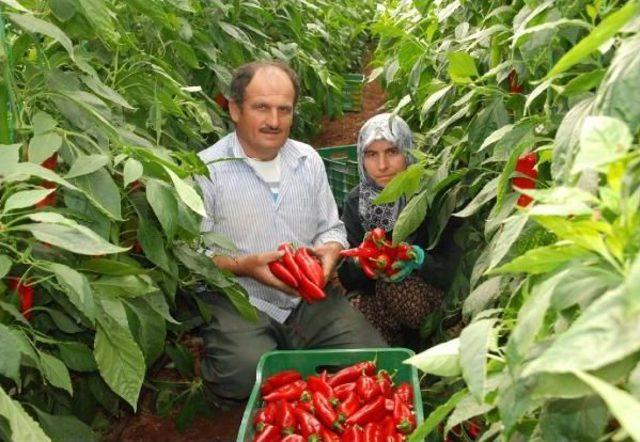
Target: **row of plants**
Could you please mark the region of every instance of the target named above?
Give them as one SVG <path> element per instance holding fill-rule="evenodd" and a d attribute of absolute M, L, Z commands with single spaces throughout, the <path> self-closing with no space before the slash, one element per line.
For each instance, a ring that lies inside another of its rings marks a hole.
<path fill-rule="evenodd" d="M 578 0 L 567 1 L 531 0 L 472 2 L 457 0 L 416 1 L 398 0 L 381 7 L 372 31 L 379 37 L 374 75 L 381 78 L 389 92 L 392 108 L 409 121 L 419 136 L 419 164 L 411 167 L 387 186 L 379 201 L 391 201 L 403 194 L 412 197 L 394 229 L 394 241 L 402 241 L 426 216 L 430 220 L 432 244 L 452 217 L 465 222 L 458 233 L 465 255 L 447 301 L 451 312 L 461 311 L 464 327 L 458 337 L 446 340 L 409 360 L 428 375 L 424 398 L 429 415 L 410 440 L 546 440 L 553 441 L 640 440 L 640 152 L 638 148 L 640 129 L 640 3 L 636 1 Z"/>
<path fill-rule="evenodd" d="M 295 134 L 307 139 L 315 132 L 327 95 L 341 96 L 341 73 L 356 69 L 366 37 L 366 17 L 374 12 L 370 2 L 346 1 L 337 6 L 328 0 L 274 1 L 135 0 L 123 2 L 108 0 L 0 0 L 0 440 L 94 440 L 93 429 L 105 429 L 126 405 L 135 410 L 148 372 L 172 364 L 184 375 L 194 376 L 192 356 L 180 343 L 181 336 L 211 318 L 210 306 L 193 293 L 200 283 L 229 297 L 245 318 L 256 316 L 243 290 L 230 275 L 218 269 L 198 250 L 213 244 L 230 250 L 234 245 L 215 235 L 200 236 L 200 221 L 206 211 L 190 176 L 208 173 L 196 154 L 230 130 L 224 99 L 234 67 L 260 57 L 286 60 L 299 72 L 303 88 Z M 167 412 L 180 400 L 185 402 L 177 422 L 181 427 L 206 406 L 201 380 L 193 379 L 182 392 L 161 388 L 147 380 L 146 385 L 157 390 L 161 410 Z"/>

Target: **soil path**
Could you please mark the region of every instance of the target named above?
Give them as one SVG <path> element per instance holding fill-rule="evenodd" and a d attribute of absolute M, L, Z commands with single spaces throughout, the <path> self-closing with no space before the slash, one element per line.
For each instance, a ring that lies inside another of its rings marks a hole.
<path fill-rule="evenodd" d="M 109 442 L 159 441 L 176 442 L 194 442 L 198 441 L 217 442 L 235 442 L 245 406 L 243 405 L 227 410 L 216 409 L 212 410 L 211 417 L 197 417 L 191 426 L 181 433 L 177 429 L 172 417 L 162 418 L 154 414 L 148 400 L 141 400 L 141 408 L 136 415 L 125 416 L 113 427 L 104 441 Z M 313 139 L 312 144 L 315 148 L 342 145 L 355 144 L 358 132 L 363 123 L 372 116 L 380 112 L 386 101 L 386 96 L 379 82 L 375 81 L 370 83 L 365 83 L 363 91 L 363 106 L 361 112 L 349 112 L 336 119 L 323 118 L 321 125 L 323 130 Z M 371 69 L 368 65 L 363 71 L 368 75 Z"/>

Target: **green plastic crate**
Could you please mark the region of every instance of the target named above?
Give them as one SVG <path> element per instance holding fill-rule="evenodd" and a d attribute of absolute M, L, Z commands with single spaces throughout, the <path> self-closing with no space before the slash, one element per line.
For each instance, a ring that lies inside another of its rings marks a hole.
<path fill-rule="evenodd" d="M 349 145 L 327 147 L 318 149 L 318 152 L 323 159 L 330 187 L 340 211 L 342 209 L 344 201 L 349 193 L 360 181 L 358 170 L 357 155 L 357 149 L 355 144 Z"/>
<path fill-rule="evenodd" d="M 417 371 L 415 367 L 402 363 L 415 354 L 412 350 L 403 348 L 373 349 L 356 349 L 334 350 L 327 349 L 317 350 L 277 351 L 268 352 L 262 356 L 257 367 L 256 381 L 243 416 L 236 442 L 243 442 L 252 441 L 255 431 L 252 423 L 257 410 L 263 405 L 260 396 L 260 385 L 265 378 L 280 371 L 291 369 L 297 369 L 304 377 L 316 373 L 325 368 L 331 372 L 358 362 L 375 359 L 378 369 L 384 369 L 392 373 L 397 370 L 393 381 L 397 383 L 408 382 L 413 387 L 414 397 L 414 409 L 418 426 L 423 420 L 423 412 L 420 388 Z"/>

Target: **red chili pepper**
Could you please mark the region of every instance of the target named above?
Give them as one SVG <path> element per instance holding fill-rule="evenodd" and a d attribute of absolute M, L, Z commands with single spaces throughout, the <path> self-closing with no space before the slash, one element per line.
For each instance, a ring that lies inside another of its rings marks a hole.
<path fill-rule="evenodd" d="M 352 391 L 348 395 L 338 406 L 337 410 L 339 414 L 343 421 L 351 416 L 360 408 L 361 404 L 360 399 L 356 393 Z"/>
<path fill-rule="evenodd" d="M 403 242 L 397 245 L 397 254 L 396 256 L 397 260 L 406 261 L 412 261 L 415 257 L 415 253 L 412 246 L 407 243 Z"/>
<path fill-rule="evenodd" d="M 132 251 L 139 254 L 143 252 L 143 250 L 141 244 L 138 240 L 135 240 L 132 246 Z"/>
<path fill-rule="evenodd" d="M 301 271 L 298 265 L 295 260 L 293 246 L 289 243 L 282 243 L 278 248 L 279 251 L 284 251 L 285 253 L 281 259 L 288 271 L 292 274 L 296 281 L 300 280 L 301 276 Z"/>
<path fill-rule="evenodd" d="M 134 181 L 130 183 L 130 190 L 132 191 L 136 191 L 141 189 L 142 185 L 140 181 L 138 180 L 134 180 Z"/>
<path fill-rule="evenodd" d="M 262 431 L 255 434 L 254 438 L 254 442 L 280 442 L 280 431 L 278 427 L 269 424 L 265 424 Z"/>
<path fill-rule="evenodd" d="M 388 398 L 392 396 L 393 388 L 393 383 L 391 378 L 388 372 L 382 369 L 377 375 L 377 379 L 376 380 L 379 387 L 382 395 Z"/>
<path fill-rule="evenodd" d="M 303 247 L 297 249 L 294 255 L 295 262 L 297 263 L 301 271 L 302 275 L 306 275 L 316 286 L 323 288 L 325 284 L 324 271 L 318 259 L 311 255 L 308 249 Z"/>
<path fill-rule="evenodd" d="M 295 408 L 294 413 L 297 421 L 300 427 L 300 430 L 303 436 L 307 438 L 311 437 L 313 435 L 318 435 L 321 429 L 322 429 L 322 425 L 318 419 L 311 414 L 299 408 Z"/>
<path fill-rule="evenodd" d="M 298 401 L 296 404 L 297 407 L 313 415 L 315 415 L 315 410 L 310 393 L 306 392 L 310 395 L 308 399 Z M 305 393 L 303 393 L 303 397 L 304 395 Z"/>
<path fill-rule="evenodd" d="M 535 151 L 518 158 L 515 168 L 516 172 L 525 176 L 518 176 L 513 178 L 512 185 L 514 188 L 527 189 L 534 189 L 536 184 L 536 180 L 538 176 L 538 172 L 535 169 L 537 158 Z M 529 195 L 521 195 L 518 200 L 517 204 L 521 207 L 526 207 L 531 203 L 532 199 Z"/>
<path fill-rule="evenodd" d="M 322 428 L 320 431 L 320 437 L 322 442 L 341 442 L 340 438 L 337 434 L 330 430 L 326 428 Z"/>
<path fill-rule="evenodd" d="M 384 442 L 400 442 L 404 440 L 404 436 L 397 431 L 393 418 L 388 416 L 388 417 L 384 419 L 380 425 L 381 428 L 382 438 Z"/>
<path fill-rule="evenodd" d="M 57 165 L 58 154 L 59 153 L 55 152 L 48 158 L 41 163 L 41 166 L 47 169 L 51 170 L 55 170 L 55 169 Z"/>
<path fill-rule="evenodd" d="M 301 375 L 298 371 L 294 369 L 281 371 L 268 377 L 263 383 L 261 387 L 261 394 L 265 395 L 269 393 L 275 389 L 279 387 L 302 379 Z"/>
<path fill-rule="evenodd" d="M 398 385 L 393 394 L 398 396 L 402 399 L 404 403 L 411 407 L 413 406 L 413 389 L 409 383 L 405 382 Z"/>
<path fill-rule="evenodd" d="M 374 377 L 370 376 L 364 376 L 359 378 L 356 382 L 358 395 L 366 402 L 368 402 L 374 398 L 381 395 L 382 392 L 379 385 Z"/>
<path fill-rule="evenodd" d="M 375 258 L 369 258 L 369 261 L 379 270 L 380 270 L 384 271 L 386 268 L 391 266 L 392 262 L 389 256 L 385 253 L 381 253 Z"/>
<path fill-rule="evenodd" d="M 390 413 L 392 413 L 394 408 L 394 400 L 389 398 L 385 398 L 385 409 Z"/>
<path fill-rule="evenodd" d="M 345 401 L 349 394 L 349 393 L 356 392 L 356 382 L 349 382 L 336 386 L 334 389 L 334 393 L 337 398 L 341 401 Z"/>
<path fill-rule="evenodd" d="M 394 395 L 394 402 L 393 417 L 396 424 L 396 428 L 401 432 L 405 434 L 411 433 L 416 427 L 416 417 L 410 409 L 398 395 Z"/>
<path fill-rule="evenodd" d="M 367 278 L 372 279 L 376 279 L 379 277 L 378 276 L 375 269 L 373 264 L 367 260 L 360 258 L 358 261 L 359 264 L 361 269 Z"/>
<path fill-rule="evenodd" d="M 298 281 L 289 271 L 285 266 L 283 262 L 279 261 L 273 261 L 268 264 L 270 270 L 272 274 L 276 276 L 279 280 L 291 287 L 296 288 L 299 286 Z"/>
<path fill-rule="evenodd" d="M 20 304 L 20 311 L 27 320 L 31 319 L 32 313 L 30 310 L 33 306 L 34 296 L 34 289 L 33 285 L 25 285 L 29 282 L 23 280 L 19 277 L 8 277 L 8 285 L 9 289 L 17 293 Z"/>
<path fill-rule="evenodd" d="M 329 384 L 335 388 L 339 385 L 355 381 L 364 374 L 369 376 L 375 373 L 376 369 L 376 364 L 372 361 L 364 361 L 342 369 L 329 379 Z"/>
<path fill-rule="evenodd" d="M 378 422 L 368 422 L 364 428 L 364 442 L 383 442 L 381 430 L 380 426 Z"/>
<path fill-rule="evenodd" d="M 468 421 L 467 424 L 467 433 L 471 439 L 475 440 L 479 435 L 481 430 L 479 425 L 473 421 Z"/>
<path fill-rule="evenodd" d="M 294 410 L 292 405 L 288 402 L 284 400 L 277 401 L 277 410 L 275 420 L 275 425 L 279 427 L 283 435 L 286 435 L 294 433 L 296 426 L 296 419 L 294 415 Z"/>
<path fill-rule="evenodd" d="M 361 427 L 356 425 L 348 428 L 345 431 L 342 435 L 342 442 L 364 442 L 364 432 Z"/>
<path fill-rule="evenodd" d="M 520 93 L 524 90 L 523 86 L 519 84 L 517 71 L 513 68 L 508 75 L 508 77 L 509 89 L 510 93 Z"/>
<path fill-rule="evenodd" d="M 277 406 L 275 402 L 271 402 L 261 409 L 258 412 L 254 417 L 253 422 L 258 431 L 262 430 L 265 424 L 274 424 L 277 411 Z"/>
<path fill-rule="evenodd" d="M 306 379 L 308 390 L 313 393 L 318 392 L 322 394 L 330 400 L 336 397 L 332 387 L 329 385 L 327 381 L 318 376 L 310 376 Z"/>
<path fill-rule="evenodd" d="M 267 402 L 271 402 L 276 401 L 283 399 L 289 401 L 298 400 L 306 387 L 306 382 L 299 380 L 294 382 L 280 387 L 275 390 L 262 398 Z"/>
<path fill-rule="evenodd" d="M 305 438 L 303 436 L 296 434 L 291 434 L 282 439 L 282 441 L 280 442 L 307 442 Z"/>
<path fill-rule="evenodd" d="M 41 208 L 55 206 L 57 199 L 57 191 L 55 190 L 49 194 L 41 200 L 36 203 L 35 206 L 37 208 Z M 41 183 L 41 187 L 49 189 L 55 189 L 58 187 L 55 183 L 48 181 L 44 181 Z"/>
<path fill-rule="evenodd" d="M 302 298 L 309 303 L 325 299 L 326 295 L 321 287 L 315 284 L 308 278 L 303 274 L 299 280 L 299 284 L 298 291 Z"/>
<path fill-rule="evenodd" d="M 214 97 L 214 101 L 224 110 L 228 110 L 228 101 L 226 97 L 220 92 Z"/>
<path fill-rule="evenodd" d="M 313 400 L 313 404 L 316 411 L 316 415 L 323 424 L 329 428 L 341 430 L 338 413 L 334 410 L 328 398 L 319 392 L 315 392 L 312 394 Z"/>
<path fill-rule="evenodd" d="M 384 229 L 377 227 L 370 231 L 371 233 L 370 237 L 372 242 L 378 246 L 381 245 L 386 238 L 386 233 Z"/>
<path fill-rule="evenodd" d="M 377 422 L 383 419 L 388 413 L 388 412 L 385 406 L 385 398 L 379 395 L 376 399 L 366 404 L 346 420 L 346 424 L 350 425 L 355 424 L 363 425 L 372 422 Z"/>

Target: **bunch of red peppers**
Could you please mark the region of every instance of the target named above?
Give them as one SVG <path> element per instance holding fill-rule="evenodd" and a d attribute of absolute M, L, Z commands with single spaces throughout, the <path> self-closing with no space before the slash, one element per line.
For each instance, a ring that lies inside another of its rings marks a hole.
<path fill-rule="evenodd" d="M 271 376 L 260 386 L 264 405 L 254 416 L 253 423 L 256 430 L 253 442 L 394 442 L 405 441 L 407 437 L 416 427 L 416 419 L 413 409 L 413 388 L 407 383 L 395 385 L 389 373 L 383 370 L 378 371 L 375 362 L 364 361 L 342 369 L 334 374 L 329 374 L 325 371 L 305 378 L 296 370 L 286 370 Z"/>
<path fill-rule="evenodd" d="M 421 266 L 424 260 L 424 251 L 418 246 L 402 242 L 394 246 L 386 237 L 386 231 L 381 228 L 375 228 L 365 234 L 363 241 L 357 248 L 340 251 L 341 256 L 354 258 L 367 278 L 374 279 L 381 279 L 391 282 L 400 282 L 413 271 Z"/>
<path fill-rule="evenodd" d="M 535 189 L 538 173 L 536 169 L 537 157 L 535 152 L 531 152 L 518 158 L 515 169 L 520 176 L 513 178 L 512 185 L 514 188 L 525 189 Z M 529 195 L 521 194 L 516 204 L 521 207 L 526 207 L 532 202 L 532 198 Z"/>
<path fill-rule="evenodd" d="M 289 286 L 296 289 L 302 299 L 309 303 L 317 302 L 326 298 L 324 291 L 325 282 L 324 271 L 318 259 L 312 255 L 308 248 L 300 247 L 296 249 L 289 243 L 283 243 L 278 248 L 279 251 L 284 251 L 284 255 L 278 260 L 269 263 L 269 268 L 274 275 L 280 280 Z"/>
<path fill-rule="evenodd" d="M 30 310 L 33 306 L 34 296 L 34 285 L 29 285 L 29 281 L 24 280 L 19 277 L 8 277 L 8 288 L 18 295 L 20 306 L 20 311 L 26 319 L 30 319 L 32 314 Z"/>

